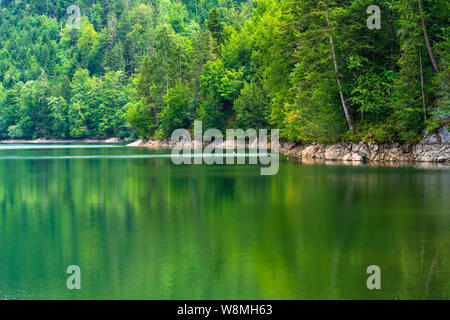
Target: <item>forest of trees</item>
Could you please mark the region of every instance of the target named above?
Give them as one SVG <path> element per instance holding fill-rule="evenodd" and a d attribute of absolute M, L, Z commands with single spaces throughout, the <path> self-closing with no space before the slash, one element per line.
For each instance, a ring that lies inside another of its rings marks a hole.
<path fill-rule="evenodd" d="M 449 75 L 449 0 L 108 0 L 80 0 L 75 3 L 65 0 L 1 0 L 0 7 L 0 139 L 69 138 L 167 138 L 175 128 L 190 128 L 195 120 L 203 120 L 203 128 L 280 128 L 281 138 L 304 142 L 359 141 L 416 141 L 426 132 L 431 132 L 448 123 L 450 118 Z M 80 28 L 69 28 L 67 7 L 78 4 L 81 14 Z M 381 9 L 381 28 L 369 28 L 367 22 L 372 13 L 366 9 L 375 4 Z"/>

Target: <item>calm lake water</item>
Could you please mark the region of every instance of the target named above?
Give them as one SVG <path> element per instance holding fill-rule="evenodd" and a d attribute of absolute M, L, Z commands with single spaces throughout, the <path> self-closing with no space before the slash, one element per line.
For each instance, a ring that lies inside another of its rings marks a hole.
<path fill-rule="evenodd" d="M 352 166 L 302 165 L 283 158 L 276 176 L 259 176 L 259 166 L 242 165 L 228 166 L 176 166 L 161 152 L 121 146 L 62 146 L 58 147 L 0 145 L 0 299 L 327 299 L 450 299 L 450 170 Z M 67 290 L 68 265 L 78 265 L 81 269 L 81 290 Z M 378 265 L 381 269 L 381 290 L 367 290 L 368 265 Z"/>

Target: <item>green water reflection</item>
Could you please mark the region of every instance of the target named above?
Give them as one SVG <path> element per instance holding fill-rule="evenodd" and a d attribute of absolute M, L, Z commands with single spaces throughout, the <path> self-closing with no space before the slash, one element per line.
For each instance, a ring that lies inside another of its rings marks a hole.
<path fill-rule="evenodd" d="M 303 165 L 283 160 L 277 176 L 260 176 L 258 166 L 174 166 L 168 158 L 147 158 L 33 159 L 34 156 L 133 155 L 159 154 L 155 152 L 137 148 L 115 147 L 111 148 L 35 149 L 0 150 L 0 298 L 7 299 L 272 299 L 399 299 L 450 299 L 450 169 L 429 170 L 404 168 Z M 382 290 L 369 291 L 366 286 L 366 268 L 373 264 L 380 265 L 382 273 Z M 81 266 L 82 273 L 82 290 L 67 290 L 65 269 L 72 264 Z"/>

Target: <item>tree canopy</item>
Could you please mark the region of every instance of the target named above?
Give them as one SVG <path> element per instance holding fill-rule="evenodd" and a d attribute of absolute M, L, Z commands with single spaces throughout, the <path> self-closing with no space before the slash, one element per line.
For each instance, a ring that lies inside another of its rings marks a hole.
<path fill-rule="evenodd" d="M 398 141 L 414 142 L 425 132 L 429 132 L 449 123 L 449 2 L 444 0 L 348 0 L 344 1 L 322 0 L 138 0 L 78 1 L 81 17 L 78 29 L 71 26 L 67 9 L 74 3 L 64 0 L 3 0 L 0 9 L 0 139 L 65 138 L 167 138 L 175 128 L 191 128 L 194 120 L 202 120 L 205 128 L 280 128 L 281 138 L 303 142 L 330 142 L 339 140 Z M 380 16 L 368 9 L 374 5 L 379 7 Z M 372 24 L 378 18 L 379 26 Z"/>

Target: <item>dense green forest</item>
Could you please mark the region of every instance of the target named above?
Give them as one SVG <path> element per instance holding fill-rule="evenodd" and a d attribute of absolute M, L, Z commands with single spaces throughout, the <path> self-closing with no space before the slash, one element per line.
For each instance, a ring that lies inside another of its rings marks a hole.
<path fill-rule="evenodd" d="M 89 138 L 118 137 L 126 139 L 141 138 L 167 138 L 175 128 L 190 128 L 195 119 L 203 120 L 203 128 L 280 128 L 282 138 L 306 142 L 327 142 L 340 140 L 399 141 L 416 141 L 423 133 L 435 130 L 449 121 L 449 2 L 445 0 L 347 0 L 343 1 L 285 0 L 81 0 L 76 3 L 64 0 L 2 0 L 0 20 L 0 138 Z M 78 4 L 81 15 L 80 28 L 69 28 L 67 7 Z M 367 8 L 376 4 L 381 8 L 380 28 L 369 28 L 367 21 L 372 14 Z"/>

